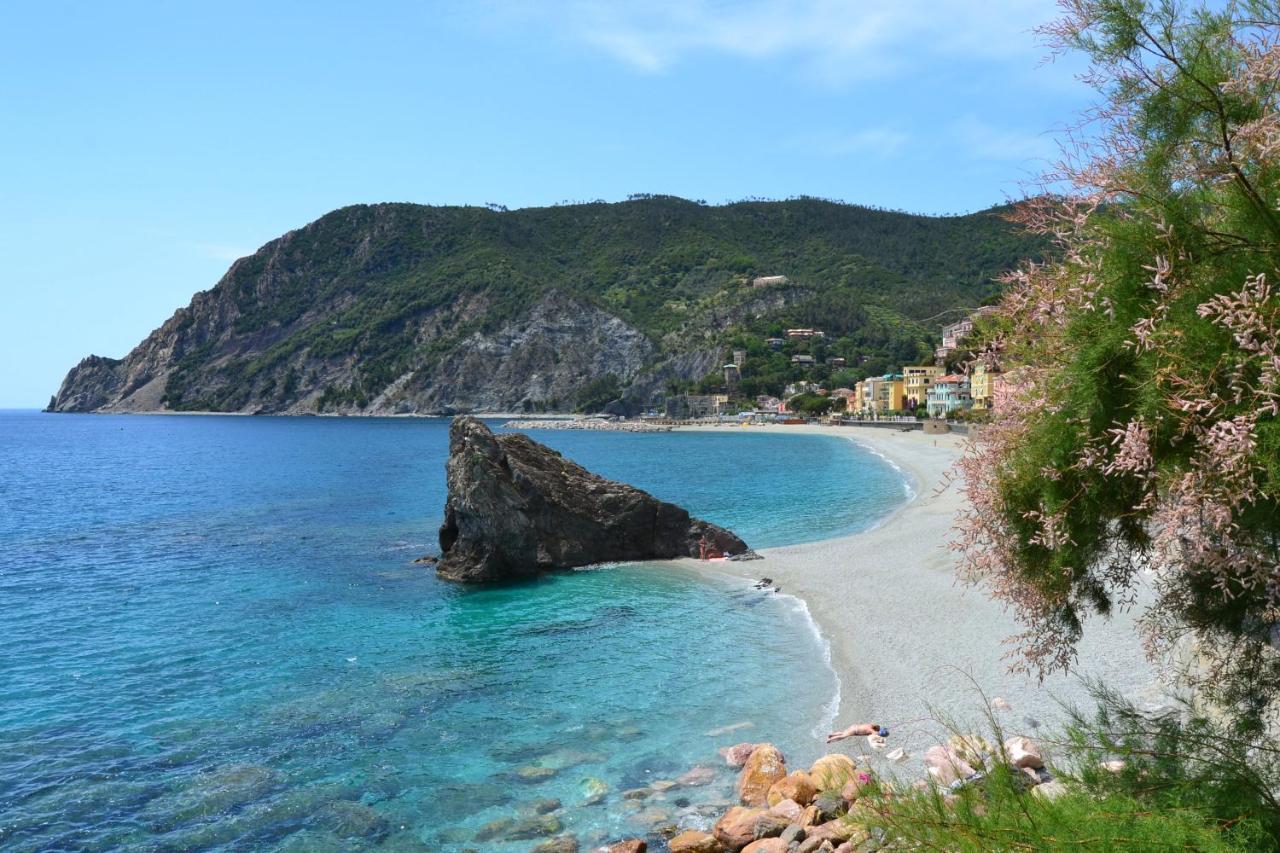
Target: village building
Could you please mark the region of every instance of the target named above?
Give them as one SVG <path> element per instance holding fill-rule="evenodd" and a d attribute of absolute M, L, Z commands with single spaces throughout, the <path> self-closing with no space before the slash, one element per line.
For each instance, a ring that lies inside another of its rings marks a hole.
<path fill-rule="evenodd" d="M 786 337 L 792 340 L 805 340 L 825 337 L 824 332 L 810 328 L 795 328 L 785 330 Z"/>
<path fill-rule="evenodd" d="M 765 344 L 772 350 L 778 350 L 782 348 L 785 343 L 785 340 L 781 338 L 771 337 L 765 339 Z"/>
<path fill-rule="evenodd" d="M 708 395 L 680 395 L 667 398 L 666 403 L 666 413 L 667 417 L 678 420 L 697 419 L 711 417 L 718 413 L 716 396 Z"/>
<path fill-rule="evenodd" d="M 994 409 L 994 401 L 1001 378 L 1001 374 L 989 368 L 986 363 L 978 362 L 971 371 L 970 380 L 972 402 L 974 411 L 990 411 Z"/>
<path fill-rule="evenodd" d="M 773 275 L 771 276 L 760 276 L 753 279 L 751 283 L 753 287 L 764 287 L 772 285 L 777 285 L 786 284 L 790 281 L 786 275 Z"/>
<path fill-rule="evenodd" d="M 941 365 L 950 354 L 959 348 L 963 342 L 973 331 L 975 322 L 980 318 L 997 310 L 994 306 L 984 306 L 958 322 L 944 326 L 941 331 L 942 342 L 940 347 L 935 350 L 935 359 Z"/>
<path fill-rule="evenodd" d="M 727 364 L 723 366 L 723 371 L 725 383 L 731 387 L 737 386 L 741 379 L 740 367 L 736 364 Z"/>
<path fill-rule="evenodd" d="M 778 412 L 784 409 L 783 401 L 776 397 L 768 395 L 758 395 L 755 400 L 756 408 L 761 411 L 766 412 Z"/>
<path fill-rule="evenodd" d="M 842 368 L 846 366 L 847 362 L 845 358 L 841 357 L 832 357 L 827 359 L 827 364 L 834 368 Z"/>
<path fill-rule="evenodd" d="M 791 357 L 791 362 L 793 365 L 806 366 L 806 367 L 815 365 L 815 360 L 813 356 L 805 354 L 796 354 Z"/>
<path fill-rule="evenodd" d="M 745 364 L 747 356 L 747 353 L 745 349 L 734 349 L 732 352 L 732 360 L 734 365 L 741 369 Z"/>
<path fill-rule="evenodd" d="M 868 378 L 864 383 L 864 398 L 866 405 L 866 411 L 875 414 L 887 414 L 891 412 L 899 412 L 903 409 L 904 397 L 904 383 L 902 374 L 887 374 L 881 377 Z"/>
<path fill-rule="evenodd" d="M 944 368 L 936 365 L 903 366 L 905 409 L 910 410 L 926 405 L 928 390 L 938 376 L 944 375 Z"/>
<path fill-rule="evenodd" d="M 956 374 L 949 374 L 937 378 L 929 390 L 927 401 L 928 414 L 932 418 L 948 418 L 973 406 L 970 383 L 967 377 Z"/>

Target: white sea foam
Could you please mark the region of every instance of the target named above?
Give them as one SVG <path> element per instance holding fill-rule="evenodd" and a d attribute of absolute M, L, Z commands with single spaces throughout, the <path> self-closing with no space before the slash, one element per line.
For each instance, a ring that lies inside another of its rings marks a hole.
<path fill-rule="evenodd" d="M 917 495 L 914 478 L 911 474 L 907 472 L 890 457 L 871 445 L 865 443 L 852 436 L 847 436 L 847 440 L 883 460 L 902 476 L 904 492 L 908 503 L 913 500 Z"/>

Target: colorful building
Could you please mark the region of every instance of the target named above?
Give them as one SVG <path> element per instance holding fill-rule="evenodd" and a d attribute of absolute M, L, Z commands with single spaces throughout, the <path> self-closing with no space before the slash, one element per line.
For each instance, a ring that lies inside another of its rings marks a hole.
<path fill-rule="evenodd" d="M 929 388 L 937 378 L 943 375 L 944 368 L 937 365 L 918 365 L 903 367 L 905 407 L 908 411 L 926 405 Z"/>
<path fill-rule="evenodd" d="M 975 365 L 970 375 L 971 393 L 974 411 L 991 411 L 994 407 L 994 400 L 998 384 L 1001 380 L 1001 373 L 990 369 L 985 363 L 980 362 Z"/>
<path fill-rule="evenodd" d="M 883 414 L 902 411 L 904 402 L 904 383 L 902 374 L 887 374 L 881 377 L 870 378 L 864 381 L 864 399 L 870 412 L 876 414 Z"/>
<path fill-rule="evenodd" d="M 971 408 L 973 404 L 970 382 L 966 377 L 956 374 L 939 376 L 930 387 L 927 398 L 928 415 L 932 418 L 948 418 L 961 411 Z"/>

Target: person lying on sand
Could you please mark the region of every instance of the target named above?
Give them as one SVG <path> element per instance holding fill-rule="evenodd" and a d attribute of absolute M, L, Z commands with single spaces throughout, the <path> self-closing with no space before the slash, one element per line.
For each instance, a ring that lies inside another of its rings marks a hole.
<path fill-rule="evenodd" d="M 853 724 L 846 729 L 830 733 L 825 742 L 830 743 L 852 737 L 876 735 L 880 737 L 887 737 L 889 733 L 888 729 L 873 723 Z"/>

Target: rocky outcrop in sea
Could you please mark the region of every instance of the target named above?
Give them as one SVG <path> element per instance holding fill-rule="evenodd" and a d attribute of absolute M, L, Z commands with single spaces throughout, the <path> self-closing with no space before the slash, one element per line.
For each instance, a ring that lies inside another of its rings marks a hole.
<path fill-rule="evenodd" d="M 601 563 L 699 556 L 710 550 L 728 556 L 747 553 L 749 547 L 731 531 L 691 517 L 687 511 L 636 488 L 599 477 L 520 433 L 497 435 L 471 416 L 454 420 L 450 435 L 450 455 L 446 466 L 448 494 L 440 539 L 441 555 L 436 569 L 441 578 L 476 583 L 524 579 L 549 569 L 563 569 Z"/>

